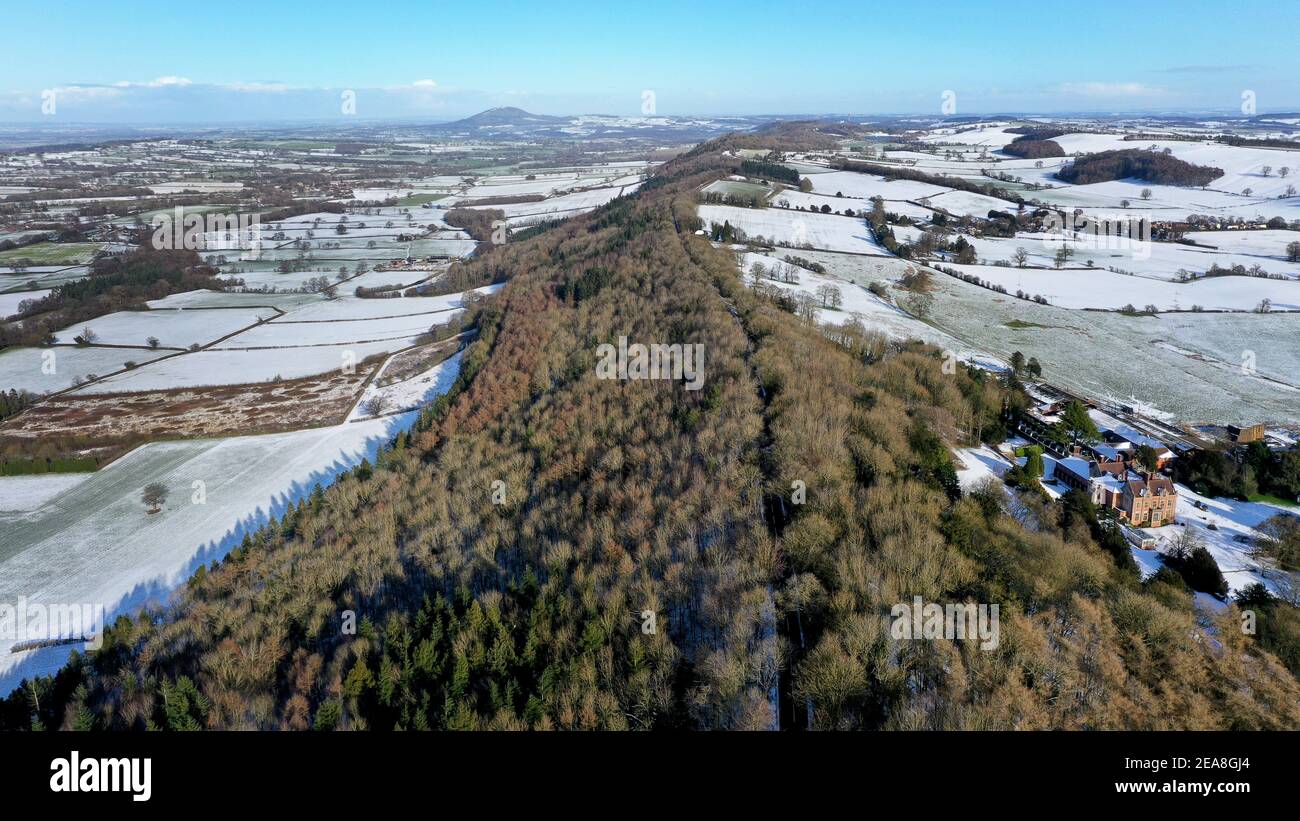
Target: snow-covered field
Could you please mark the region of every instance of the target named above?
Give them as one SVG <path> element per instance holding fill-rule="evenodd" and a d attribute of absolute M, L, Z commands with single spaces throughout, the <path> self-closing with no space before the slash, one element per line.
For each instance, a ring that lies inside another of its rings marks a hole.
<path fill-rule="evenodd" d="M 534 180 L 528 180 L 522 175 L 510 175 L 480 178 L 464 192 L 448 199 L 446 203 L 460 203 L 488 197 L 517 197 L 535 195 L 550 196 L 567 193 L 577 188 L 590 188 L 635 182 L 635 177 L 629 177 L 626 168 L 611 168 L 603 173 L 580 172 L 564 173 L 537 173 Z"/>
<path fill-rule="evenodd" d="M 739 257 L 745 283 L 753 285 L 752 268 L 756 262 L 768 270 L 795 270 L 798 283 L 788 283 L 770 278 L 762 280 L 767 285 L 797 293 L 806 293 L 821 301 L 816 289 L 826 284 L 835 287 L 841 295 L 842 303 L 839 309 L 825 308 L 819 310 L 818 321 L 823 324 L 840 324 L 856 318 L 870 331 L 882 334 L 894 341 L 918 339 L 954 353 L 958 359 L 985 367 L 997 369 L 1005 367 L 1005 363 L 972 348 L 960 340 L 920 320 L 888 301 L 867 290 L 866 281 L 853 281 L 834 276 L 823 276 L 785 262 L 777 256 L 747 253 Z M 883 258 L 879 261 L 863 260 L 875 265 L 878 281 L 889 284 L 909 267 L 896 258 Z M 892 290 L 893 298 L 904 298 L 907 292 Z"/>
<path fill-rule="evenodd" d="M 815 193 L 834 196 L 838 193 L 844 196 L 864 200 L 879 196 L 887 200 L 916 200 L 924 197 L 942 194 L 951 190 L 940 186 L 908 180 L 890 180 L 879 176 L 851 171 L 833 171 L 825 173 L 807 175 Z M 778 197 L 794 192 L 782 192 Z"/>
<path fill-rule="evenodd" d="M 322 296 L 313 294 L 274 294 L 223 292 L 206 290 L 198 290 L 174 294 L 162 299 L 148 301 L 146 306 L 155 309 L 246 308 L 273 307 L 286 312 L 311 302 L 321 301 Z"/>
<path fill-rule="evenodd" d="M 1252 311 L 1267 297 L 1276 311 L 1300 311 L 1300 280 L 1281 280 L 1242 276 L 1209 277 L 1185 284 L 1116 273 L 1100 269 L 1066 269 L 1020 268 L 991 265 L 954 265 L 958 271 L 1004 287 L 1011 295 L 1021 290 L 1031 295 L 1042 295 L 1053 305 L 1075 309 L 1118 309 L 1131 304 L 1140 310 L 1147 305 L 1154 305 L 1161 311 L 1190 310 L 1194 305 L 1212 311 Z"/>
<path fill-rule="evenodd" d="M 497 205 L 471 206 L 482 209 L 499 209 L 504 213 L 508 224 L 513 228 L 563 216 L 569 216 L 591 210 L 604 204 L 623 194 L 631 193 L 636 187 L 635 183 L 627 186 L 606 187 L 555 196 L 538 202 L 528 202 Z"/>
<path fill-rule="evenodd" d="M 21 302 L 29 300 L 39 300 L 50 293 L 51 289 L 0 294 L 0 321 L 18 312 Z"/>
<path fill-rule="evenodd" d="M 699 215 L 707 227 L 712 223 L 722 224 L 727 222 L 743 231 L 748 239 L 755 240 L 762 238 L 775 244 L 798 248 L 808 246 L 820 249 L 878 255 L 886 253 L 873 239 L 864 219 L 775 208 L 756 209 L 715 205 L 699 205 Z"/>
<path fill-rule="evenodd" d="M 1054 267 L 1054 256 L 1061 247 L 1070 247 L 1074 253 L 1068 264 L 1077 267 L 1091 262 L 1097 268 L 1115 268 L 1126 273 L 1168 280 L 1177 280 L 1180 270 L 1201 275 L 1215 265 L 1225 269 L 1239 265 L 1249 270 L 1257 264 L 1268 274 L 1300 279 L 1300 263 L 1287 262 L 1283 256 L 1273 257 L 1221 249 L 1199 248 L 1179 243 L 1143 241 L 1141 237 L 1093 236 L 1086 232 L 1066 235 L 1022 232 L 1014 238 L 979 237 L 966 236 L 966 241 L 974 246 L 981 263 L 990 264 L 998 261 L 1012 263 L 1017 249 L 1023 247 L 1029 256 L 1027 265 L 1041 267 Z M 914 242 L 922 230 L 914 226 L 894 226 L 894 235 L 901 241 Z M 1300 237 L 1300 232 L 1279 231 L 1266 233 L 1286 234 Z M 1128 227 L 1122 216 L 1112 225 Z M 1220 232 L 1231 235 L 1248 232 Z"/>
<path fill-rule="evenodd" d="M 224 182 L 205 180 L 183 180 L 152 185 L 148 187 L 155 193 L 179 193 L 185 191 L 196 191 L 205 193 L 229 191 L 235 191 L 243 188 L 243 182 Z"/>
<path fill-rule="evenodd" d="M 1300 232 L 1285 230 L 1227 230 L 1221 231 L 1188 232 L 1184 237 L 1199 244 L 1214 246 L 1218 252 L 1266 258 L 1285 261 L 1287 257 L 1287 246 L 1300 240 Z M 1272 271 L 1273 266 L 1266 262 L 1260 262 Z"/>
<path fill-rule="evenodd" d="M 301 322 L 311 321 L 332 322 L 343 320 L 374 319 L 396 316 L 430 315 L 461 307 L 461 293 L 440 296 L 379 299 L 363 299 L 347 296 L 334 300 L 318 300 L 277 319 L 277 321 Z M 486 294 L 494 293 L 503 286 L 499 284 L 474 289 L 479 293 Z"/>
<path fill-rule="evenodd" d="M 974 146 L 1002 147 L 1022 135 L 1007 132 L 1007 124 L 1001 123 L 982 124 L 974 129 L 962 130 L 947 128 L 936 129 L 922 138 L 922 142 L 935 143 L 947 143 Z"/>
<path fill-rule="evenodd" d="M 37 509 L 56 496 L 74 487 L 93 474 L 85 473 L 57 473 L 31 476 L 12 476 L 0 477 L 0 514 L 8 512 L 23 512 Z"/>
<path fill-rule="evenodd" d="M 458 352 L 442 362 L 405 380 L 381 386 L 385 372 L 394 360 L 387 362 L 384 368 L 368 384 L 361 398 L 348 417 L 349 422 L 372 417 L 370 403 L 378 396 L 382 400 L 381 415 L 418 408 L 450 390 L 459 373 L 462 354 Z"/>
<path fill-rule="evenodd" d="M 1007 211 L 1015 208 L 1015 204 L 1005 200 L 966 191 L 955 190 L 925 198 L 925 203 L 934 208 L 941 209 L 957 216 L 971 215 L 980 218 L 986 218 L 989 211 Z"/>
<path fill-rule="evenodd" d="M 1001 479 L 1010 466 L 1007 461 L 986 444 L 978 447 L 957 449 L 956 454 L 962 465 L 957 471 L 958 481 L 963 492 L 969 492 L 989 478 Z"/>
<path fill-rule="evenodd" d="M 374 455 L 380 444 L 414 421 L 414 413 L 283 434 L 147 444 L 24 513 L 0 513 L 5 538 L 0 549 L 0 602 L 13 603 L 24 597 L 29 604 L 102 604 L 108 620 L 153 601 L 160 601 L 199 566 L 221 558 L 244 537 L 311 491 L 316 484 L 327 485 L 341 472 Z M 13 639 L 0 639 L 0 692 L 7 692 L 24 677 L 51 672 L 64 663 L 71 645 L 12 654 Z M 139 499 L 144 485 L 159 482 L 170 492 L 161 512 L 150 516 Z"/>
<path fill-rule="evenodd" d="M 923 329 L 950 334 L 967 347 L 1006 361 L 1016 349 L 1040 360 L 1050 381 L 1097 397 L 1145 402 L 1184 420 L 1237 424 L 1246 419 L 1300 422 L 1300 378 L 1300 346 L 1296 343 L 1300 313 L 1184 313 L 1134 317 L 1108 311 L 1086 312 L 1016 299 L 934 272 L 934 303 L 928 323 L 914 322 Z M 798 255 L 825 265 L 831 275 L 866 286 L 872 282 L 892 283 L 907 266 L 903 261 L 799 250 Z M 1242 369 L 1248 351 L 1253 370 Z"/>
<path fill-rule="evenodd" d="M 408 339 L 428 331 L 435 322 L 443 322 L 455 314 L 455 309 L 432 316 L 426 314 L 404 315 L 380 319 L 297 322 L 290 319 L 266 323 L 238 334 L 216 346 L 215 350 L 249 349 L 253 348 L 322 345 Z"/>
<path fill-rule="evenodd" d="M 11 292 L 16 289 L 43 288 L 49 289 L 55 286 L 85 278 L 90 271 L 86 265 L 34 266 L 15 273 L 12 268 L 0 267 L 0 292 Z"/>
<path fill-rule="evenodd" d="M 386 288 L 396 286 L 409 286 L 422 281 L 431 276 L 431 272 L 425 271 L 395 270 L 381 271 L 373 270 L 348 280 L 340 285 L 339 289 L 340 293 L 351 294 L 359 287 L 370 288 Z"/>
<path fill-rule="evenodd" d="M 176 356 L 110 377 L 78 389 L 76 393 L 81 395 L 162 390 L 180 388 L 244 384 L 317 375 L 358 363 L 372 355 L 391 352 L 405 346 L 402 339 L 377 342 L 243 350 L 210 349 Z"/>
<path fill-rule="evenodd" d="M 242 328 L 246 328 L 276 315 L 275 311 L 268 308 L 241 309 L 121 311 L 68 327 L 56 334 L 58 343 L 71 343 L 88 328 L 93 329 L 96 344 L 146 347 L 148 338 L 156 337 L 164 348 L 186 348 L 193 344 L 209 344 Z"/>
<path fill-rule="evenodd" d="M 11 348 L 0 351 L 0 385 L 6 390 L 11 388 L 39 394 L 58 391 L 71 387 L 77 377 L 84 379 L 89 375 L 103 376 L 124 369 L 126 361 L 133 361 L 141 365 L 176 352 L 90 347 L 59 346 L 48 348 Z"/>

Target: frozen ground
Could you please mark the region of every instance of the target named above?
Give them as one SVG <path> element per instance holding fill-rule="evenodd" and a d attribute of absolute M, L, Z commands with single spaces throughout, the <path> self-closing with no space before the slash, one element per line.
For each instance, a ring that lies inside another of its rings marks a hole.
<path fill-rule="evenodd" d="M 367 386 L 361 398 L 348 417 L 348 422 L 373 417 L 369 412 L 368 405 L 375 396 L 382 397 L 383 405 L 380 415 L 410 410 L 421 406 L 451 389 L 459 373 L 462 354 L 458 352 L 442 362 L 405 380 L 380 387 L 384 370 L 375 376 Z M 391 358 L 385 365 L 384 371 L 392 364 Z"/>
<path fill-rule="evenodd" d="M 74 487 L 93 474 L 85 473 L 59 473 L 31 476 L 12 476 L 0 477 L 0 513 L 29 511 L 37 509 L 56 496 Z"/>
<path fill-rule="evenodd" d="M 1300 343 L 1300 314 L 1248 314 L 1182 313 L 1136 318 L 1112 312 L 1080 311 L 1016 299 L 934 272 L 934 309 L 924 325 L 952 335 L 968 346 L 1005 360 L 1016 350 L 1039 359 L 1049 381 L 1096 396 L 1127 401 L 1132 398 L 1173 414 L 1179 420 L 1238 424 L 1246 420 L 1300 423 Z M 866 285 L 873 281 L 892 282 L 906 266 L 902 261 L 803 251 L 799 255 L 823 264 L 833 276 Z"/>
<path fill-rule="evenodd" d="M 49 294 L 52 289 L 34 291 L 16 292 L 0 294 L 0 320 L 17 313 L 20 304 L 27 300 L 38 300 Z"/>
<path fill-rule="evenodd" d="M 1031 295 L 1041 295 L 1054 305 L 1065 308 L 1115 310 L 1131 305 L 1139 309 L 1152 304 L 1162 311 L 1190 310 L 1195 305 L 1209 311 L 1253 311 L 1266 298 L 1271 300 L 1273 311 L 1300 311 L 1300 280 L 1281 280 L 1242 276 L 1211 277 L 1183 283 L 1117 273 L 1101 269 L 1067 268 L 1063 269 L 1023 268 L 986 265 L 958 265 L 956 270 L 1002 286 L 1011 294 L 1021 290 Z"/>
<path fill-rule="evenodd" d="M 388 353 L 406 346 L 409 342 L 400 339 L 377 342 L 274 348 L 220 350 L 210 349 L 176 356 L 107 378 L 79 389 L 78 395 L 163 390 L 192 387 L 234 385 L 313 376 L 344 367 L 349 363 L 354 365 L 375 354 Z"/>
<path fill-rule="evenodd" d="M 176 352 L 173 351 L 152 351 L 141 349 L 59 346 L 47 348 L 35 348 L 25 347 L 0 350 L 0 388 L 24 390 L 38 394 L 63 390 L 72 386 L 76 378 L 85 378 L 91 374 L 102 376 L 122 370 L 126 361 L 133 361 L 141 365 Z"/>
<path fill-rule="evenodd" d="M 882 255 L 886 253 L 873 239 L 864 219 L 826 214 L 803 212 L 790 209 L 772 208 L 757 209 L 703 204 L 699 206 L 699 215 L 707 226 L 713 223 L 722 224 L 727 222 L 743 231 L 747 238 L 758 242 L 761 238 L 772 243 L 796 248 L 807 246 L 822 249 L 863 254 Z"/>
<path fill-rule="evenodd" d="M 159 338 L 162 347 L 186 348 L 193 344 L 208 344 L 222 337 L 276 315 L 275 311 L 269 308 L 192 310 L 188 309 L 135 311 L 123 311 L 106 315 L 65 328 L 56 335 L 58 343 L 70 343 L 88 327 L 94 330 L 96 344 L 111 345 L 146 346 L 149 337 Z"/>
<path fill-rule="evenodd" d="M 147 444 L 25 513 L 0 514 L 0 527 L 6 535 L 0 548 L 0 601 L 12 603 L 23 597 L 31 604 L 103 604 L 109 622 L 118 614 L 132 612 L 148 602 L 161 601 L 199 566 L 224 557 L 245 535 L 311 492 L 316 484 L 327 485 L 341 472 L 374 455 L 380 444 L 414 421 L 413 414 L 282 434 Z M 13 640 L 0 638 L 0 692 L 7 692 L 24 677 L 52 672 L 66 660 L 70 645 L 12 654 Z M 149 515 L 139 499 L 143 486 L 161 482 L 170 492 L 161 512 Z"/>
<path fill-rule="evenodd" d="M 793 265 L 798 275 L 798 283 L 786 283 L 767 278 L 764 283 L 789 291 L 807 293 L 815 297 L 818 286 L 830 284 L 838 289 L 843 300 L 840 310 L 819 309 L 818 320 L 823 324 L 841 324 L 852 318 L 860 320 L 868 330 L 883 334 L 893 340 L 901 341 L 919 339 L 942 349 L 954 351 L 958 359 L 994 369 L 1005 367 L 1005 363 L 971 348 L 960 340 L 928 324 L 867 290 L 865 281 L 854 281 L 835 276 L 821 276 Z M 892 288 L 893 280 L 907 269 L 907 264 L 890 256 L 871 261 L 879 275 L 879 281 L 890 283 L 892 298 L 906 298 L 907 292 Z M 752 285 L 753 279 L 749 272 L 756 261 L 769 270 L 789 266 L 779 256 L 744 253 L 740 260 L 745 282 Z"/>
<path fill-rule="evenodd" d="M 1158 528 L 1144 528 L 1144 532 L 1158 539 L 1158 551 L 1165 552 L 1184 529 L 1190 529 L 1213 556 L 1234 594 L 1255 582 L 1263 583 L 1272 592 L 1277 592 L 1273 579 L 1276 571 L 1267 568 L 1251 555 L 1252 542 L 1259 537 L 1257 526 L 1286 509 L 1274 505 L 1200 496 L 1185 486 L 1178 485 L 1177 518 L 1183 525 L 1174 524 Z M 1195 507 L 1196 500 L 1205 503 L 1208 509 L 1203 511 Z M 1210 530 L 1211 523 L 1218 529 Z M 1238 541 L 1238 536 L 1248 541 Z"/>

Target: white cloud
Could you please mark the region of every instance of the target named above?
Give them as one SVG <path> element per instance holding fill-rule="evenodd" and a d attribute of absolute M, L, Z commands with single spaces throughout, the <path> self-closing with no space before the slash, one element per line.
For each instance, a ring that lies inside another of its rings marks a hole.
<path fill-rule="evenodd" d="M 117 97 L 122 94 L 121 89 L 105 86 L 92 86 L 71 85 L 55 87 L 53 90 L 58 98 L 77 99 L 92 99 Z"/>
<path fill-rule="evenodd" d="M 225 84 L 216 87 L 239 92 L 254 93 L 282 93 L 292 90 L 292 86 L 282 83 L 240 82 Z"/>
<path fill-rule="evenodd" d="M 123 88 L 150 88 L 173 87 L 182 87 L 191 85 L 194 83 L 188 78 L 177 76 L 163 76 L 150 81 L 141 83 L 128 81 L 120 81 L 115 84 L 116 87 Z"/>

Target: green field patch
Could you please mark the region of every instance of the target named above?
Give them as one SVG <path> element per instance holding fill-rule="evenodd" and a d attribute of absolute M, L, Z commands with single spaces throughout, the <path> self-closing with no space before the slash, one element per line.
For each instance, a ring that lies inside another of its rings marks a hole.
<path fill-rule="evenodd" d="M 1249 496 L 1249 501 L 1276 505 L 1292 509 L 1300 509 L 1300 504 L 1293 500 L 1289 500 L 1271 494 L 1257 493 Z"/>
<path fill-rule="evenodd" d="M 0 264 L 22 259 L 31 260 L 33 265 L 74 264 L 89 262 L 102 247 L 101 243 L 65 243 L 44 242 L 33 245 L 15 248 L 0 252 Z"/>
<path fill-rule="evenodd" d="M 442 194 L 414 194 L 398 199 L 397 206 L 418 206 L 444 199 L 448 195 Z"/>

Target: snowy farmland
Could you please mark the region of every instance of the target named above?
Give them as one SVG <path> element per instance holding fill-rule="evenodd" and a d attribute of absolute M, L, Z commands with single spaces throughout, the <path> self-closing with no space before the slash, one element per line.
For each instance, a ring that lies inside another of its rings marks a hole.
<path fill-rule="evenodd" d="M 1113 269 L 1143 277 L 1176 280 L 1180 274 L 1203 275 L 1213 266 L 1224 268 L 1239 266 L 1248 270 L 1257 265 L 1268 274 L 1300 279 L 1300 263 L 1288 262 L 1279 250 L 1278 256 L 1272 256 L 1168 242 L 1143 241 L 1140 236 L 1128 237 L 1092 235 L 1086 232 L 1069 234 L 1022 233 L 1013 238 L 966 236 L 966 242 L 973 245 L 982 264 L 1013 263 L 1017 249 L 1022 248 L 1028 253 L 1027 265 L 1035 267 L 1054 267 L 1054 255 L 1063 247 L 1068 247 L 1073 253 L 1068 265 L 1075 267 L 1091 263 L 1092 267 Z M 893 231 L 899 241 L 915 242 L 923 229 L 913 226 L 894 226 Z M 1250 233 L 1273 233 L 1297 235 L 1293 232 L 1221 232 L 1231 235 Z M 1112 224 L 1124 226 L 1124 221 Z"/>
<path fill-rule="evenodd" d="M 555 196 L 536 202 L 524 202 L 495 205 L 469 206 L 473 208 L 502 210 L 511 229 L 547 220 L 570 216 L 592 210 L 620 196 L 630 193 L 636 189 L 636 183 L 625 186 L 609 187 L 581 191 Z"/>
<path fill-rule="evenodd" d="M 1297 314 L 1182 313 L 1132 317 L 1109 311 L 1082 311 L 1017 299 L 935 272 L 932 278 L 934 301 L 931 315 L 922 326 L 948 333 L 969 348 L 1005 362 L 1016 349 L 1041 361 L 1049 381 L 1090 395 L 1120 401 L 1139 400 L 1184 420 L 1237 424 L 1244 418 L 1300 423 L 1300 347 L 1297 343 Z M 906 266 L 903 261 L 800 250 L 799 255 L 826 266 L 830 275 L 865 286 L 875 281 L 891 287 Z M 1242 369 L 1244 352 L 1253 352 L 1251 371 Z M 866 316 L 867 327 L 889 330 Z"/>
<path fill-rule="evenodd" d="M 131 358 L 145 364 L 149 354 L 157 352 L 102 348 L 58 348 L 59 352 L 111 352 L 118 367 L 106 367 L 94 373 L 104 378 L 76 390 L 82 396 L 232 385 L 304 378 L 348 367 L 374 356 L 393 353 L 411 346 L 434 325 L 448 321 L 461 310 L 461 293 L 434 297 L 402 297 L 383 299 L 362 299 L 350 296 L 329 301 L 316 297 L 268 322 L 254 324 L 203 350 L 181 353 L 119 373 L 123 359 Z M 0 352 L 0 375 L 7 363 L 4 355 L 28 354 L 12 362 L 15 375 L 36 365 L 36 373 L 24 375 L 29 383 L 69 387 L 72 376 L 59 384 L 39 374 L 39 350 L 25 349 L 12 352 Z M 241 313 L 235 310 L 177 310 L 170 313 L 180 316 Z M 503 286 L 495 285 L 474 289 L 482 295 L 494 293 Z M 79 358 L 75 366 L 80 376 L 90 364 Z M 183 303 L 200 298 L 178 295 L 169 298 Z M 229 295 L 255 298 L 263 295 L 249 295 Z"/>
<path fill-rule="evenodd" d="M 356 365 L 371 356 L 389 353 L 413 342 L 413 338 L 364 343 L 249 349 L 210 349 L 174 356 L 88 384 L 74 391 L 79 396 L 232 385 L 295 379 L 323 374 Z"/>
<path fill-rule="evenodd" d="M 20 304 L 28 300 L 39 300 L 50 293 L 50 289 L 27 291 L 0 294 L 0 321 L 18 312 Z"/>
<path fill-rule="evenodd" d="M 817 214 L 777 208 L 756 209 L 716 205 L 699 205 L 699 215 L 706 225 L 728 223 L 742 231 L 748 239 L 796 248 L 810 247 L 828 250 L 875 255 L 882 255 L 886 253 L 875 241 L 863 219 L 827 214 Z"/>
<path fill-rule="evenodd" d="M 163 348 L 187 348 L 193 344 L 208 344 L 241 329 L 250 327 L 277 315 L 273 309 L 257 309 L 169 310 L 127 311 L 114 313 L 64 329 L 55 336 L 58 343 L 71 343 L 88 328 L 93 330 L 94 337 L 91 341 L 99 344 L 146 347 L 150 338 L 157 338 Z"/>
<path fill-rule="evenodd" d="M 72 387 L 77 379 L 85 380 L 90 375 L 105 376 L 125 369 L 125 364 L 129 360 L 141 365 L 176 352 L 113 348 L 59 346 L 47 348 L 11 348 L 0 350 L 0 386 L 41 394 L 60 391 Z"/>
<path fill-rule="evenodd" d="M 1066 269 L 1020 268 L 990 265 L 956 265 L 958 271 L 1004 287 L 1011 295 L 1019 291 L 1045 297 L 1051 304 L 1066 308 L 1116 310 L 1131 305 L 1139 309 L 1151 304 L 1161 311 L 1190 310 L 1194 305 L 1209 311 L 1253 311 L 1266 299 L 1271 300 L 1273 311 L 1300 311 L 1300 280 L 1280 280 L 1241 276 L 1218 276 L 1182 283 L 1116 273 L 1100 269 Z"/>
<path fill-rule="evenodd" d="M 908 180 L 890 180 L 879 176 L 849 171 L 832 171 L 827 173 L 813 174 L 808 177 L 815 193 L 832 196 L 838 195 L 865 200 L 878 196 L 886 200 L 913 201 L 947 192 L 951 189 L 927 183 Z"/>
<path fill-rule="evenodd" d="M 265 323 L 236 335 L 214 347 L 215 350 L 231 350 L 344 344 L 408 339 L 426 332 L 434 322 L 426 313 L 375 319 L 324 321 L 285 321 Z M 436 321 L 443 321 L 456 311 L 450 310 L 445 318 L 440 313 Z"/>
<path fill-rule="evenodd" d="M 0 601 L 15 602 L 22 596 L 31 604 L 76 603 L 103 605 L 108 619 L 161 600 L 199 566 L 221 558 L 248 534 L 312 491 L 314 485 L 328 485 L 337 475 L 373 455 L 381 444 L 414 421 L 414 413 L 399 416 L 274 435 L 158 443 L 141 446 L 115 463 L 52 494 L 45 488 L 46 502 L 25 512 L 0 513 L 5 538 L 0 550 Z M 11 654 L 13 639 L 0 639 L 0 691 L 7 692 L 24 677 L 51 672 L 67 660 L 69 645 Z M 141 489 L 150 482 L 159 482 L 170 491 L 160 513 L 149 515 L 140 500 Z M 0 477 L 0 501 L 22 488 L 28 477 Z"/>
<path fill-rule="evenodd" d="M 868 291 L 864 284 L 829 276 L 823 276 L 783 261 L 775 256 L 745 253 L 740 256 L 740 264 L 746 283 L 753 285 L 752 269 L 756 262 L 771 274 L 780 271 L 793 273 L 798 282 L 790 283 L 769 278 L 762 281 L 766 284 L 789 292 L 807 294 L 822 302 L 817 292 L 823 285 L 838 289 L 842 302 L 839 308 L 822 308 L 817 320 L 823 324 L 841 324 L 852 319 L 860 320 L 869 330 L 883 334 L 893 341 L 921 340 L 945 350 L 952 350 L 959 359 L 993 368 L 1006 367 L 1002 361 L 982 354 L 954 337 L 925 323 L 888 301 Z M 905 267 L 897 264 L 897 260 L 887 259 L 881 265 L 882 270 L 886 265 L 900 274 Z"/>

